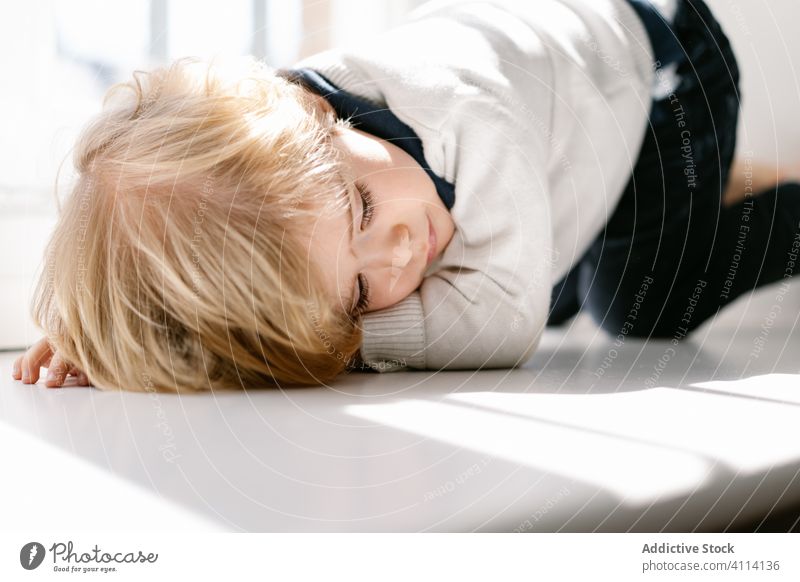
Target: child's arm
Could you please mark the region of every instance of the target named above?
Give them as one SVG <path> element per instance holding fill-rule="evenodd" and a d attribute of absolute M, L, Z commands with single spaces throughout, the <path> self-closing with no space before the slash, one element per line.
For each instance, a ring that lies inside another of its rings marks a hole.
<path fill-rule="evenodd" d="M 427 277 L 416 291 L 394 306 L 364 315 L 361 354 L 365 364 L 381 372 L 402 369 L 465 369 L 513 366 L 528 357 L 538 343 L 547 320 L 553 276 L 554 258 L 552 228 L 574 229 L 575 216 L 556 216 L 551 227 L 549 167 L 555 165 L 552 150 L 562 147 L 568 136 L 554 133 L 554 61 L 547 42 L 521 17 L 487 3 L 468 3 L 459 8 L 409 22 L 353 48 L 332 50 L 309 57 L 295 66 L 319 71 L 335 85 L 374 103 L 386 106 L 421 139 L 426 163 L 434 174 L 455 185 L 455 203 L 451 211 L 457 231 L 441 256 L 439 271 Z M 562 179 L 570 180 L 569 173 L 561 171 Z"/>
<path fill-rule="evenodd" d="M 484 278 L 484 274 L 475 272 L 474 276 L 463 276 L 456 283 L 447 276 L 427 278 L 420 289 L 399 303 L 387 309 L 365 315 L 362 321 L 364 336 L 361 352 L 362 364 L 380 372 L 398 371 L 404 369 L 464 369 L 513 367 L 524 362 L 538 345 L 547 318 L 531 312 L 529 302 L 520 296 L 518 301 L 499 286 L 487 287 L 471 299 L 461 294 L 464 286 L 468 287 Z M 443 293 L 448 297 L 448 301 L 436 301 L 435 297 Z M 542 298 L 545 313 L 550 298 Z M 425 304 L 436 306 L 434 311 L 426 311 Z M 435 298 L 426 303 L 424 296 Z"/>
<path fill-rule="evenodd" d="M 386 309 L 365 314 L 361 321 L 364 333 L 361 355 L 366 364 L 381 372 L 407 368 L 428 369 L 473 369 L 481 367 L 512 367 L 524 361 L 537 346 L 547 321 L 552 283 L 551 231 L 546 171 L 546 148 L 542 136 L 517 134 L 513 131 L 515 110 L 475 97 L 461 99 L 453 107 L 451 119 L 441 127 L 444 155 L 455 151 L 458 156 L 453 162 L 456 202 L 451 212 L 457 229 L 441 260 L 441 269 L 424 280 L 420 288 L 401 302 Z"/>

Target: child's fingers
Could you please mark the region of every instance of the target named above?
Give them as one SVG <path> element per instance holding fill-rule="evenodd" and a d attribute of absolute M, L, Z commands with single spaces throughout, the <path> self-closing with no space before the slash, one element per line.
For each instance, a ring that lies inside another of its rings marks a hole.
<path fill-rule="evenodd" d="M 58 387 L 62 386 L 66 378 L 69 366 L 57 351 L 53 356 L 49 365 L 45 385 L 49 387 Z"/>
<path fill-rule="evenodd" d="M 47 338 L 42 338 L 28 349 L 26 353 L 15 359 L 12 368 L 12 377 L 17 380 L 21 380 L 27 384 L 35 384 L 39 379 L 42 367 L 49 368 L 44 384 L 49 387 L 59 387 L 63 385 L 68 375 L 77 376 L 77 385 L 88 386 L 92 385 L 85 373 L 64 360 L 58 352 L 53 353 Z"/>
<path fill-rule="evenodd" d="M 13 363 L 12 370 L 12 377 L 16 380 L 20 380 L 22 376 L 21 368 L 21 364 L 23 359 L 23 355 L 21 355 L 15 359 Z"/>
<path fill-rule="evenodd" d="M 49 360 L 52 354 L 51 348 L 47 338 L 43 338 L 34 344 L 33 344 L 23 356 L 20 364 L 21 372 L 21 379 L 23 383 L 35 383 L 38 381 L 41 367 L 45 362 Z"/>
<path fill-rule="evenodd" d="M 88 378 L 87 374 L 75 367 L 70 370 L 70 375 L 76 376 L 76 385 L 81 386 L 92 386 L 92 385 Z"/>

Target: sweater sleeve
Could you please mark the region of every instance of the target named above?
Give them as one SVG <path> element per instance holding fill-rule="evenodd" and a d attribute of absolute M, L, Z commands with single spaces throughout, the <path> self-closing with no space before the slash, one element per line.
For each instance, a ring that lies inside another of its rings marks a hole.
<path fill-rule="evenodd" d="M 424 279 L 419 289 L 398 304 L 362 317 L 363 339 L 361 354 L 365 364 L 380 372 L 414 369 L 467 369 L 513 367 L 527 360 L 537 346 L 546 324 L 552 285 L 551 231 L 545 166 L 547 155 L 543 136 L 518 134 L 513 116 L 521 114 L 511 105 L 502 104 L 479 91 L 451 102 L 449 118 L 439 129 L 448 169 L 455 179 L 456 202 L 452 212 L 457 231 L 440 260 L 440 268 Z"/>

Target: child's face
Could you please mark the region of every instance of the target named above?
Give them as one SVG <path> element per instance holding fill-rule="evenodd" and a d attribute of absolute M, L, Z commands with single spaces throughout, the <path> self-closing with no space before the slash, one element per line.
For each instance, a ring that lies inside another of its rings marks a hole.
<path fill-rule="evenodd" d="M 455 228 L 450 213 L 439 198 L 432 180 L 411 156 L 392 143 L 356 129 L 345 129 L 337 133 L 334 143 L 344 155 L 349 173 L 345 178 L 355 182 L 357 187 L 351 196 L 349 212 L 322 216 L 315 223 L 309 249 L 312 258 L 322 270 L 324 283 L 331 298 L 347 313 L 374 311 L 396 304 L 418 288 L 429 265 L 440 255 L 452 238 Z M 366 204 L 362 198 L 368 191 Z M 362 301 L 366 293 L 368 302 Z"/>

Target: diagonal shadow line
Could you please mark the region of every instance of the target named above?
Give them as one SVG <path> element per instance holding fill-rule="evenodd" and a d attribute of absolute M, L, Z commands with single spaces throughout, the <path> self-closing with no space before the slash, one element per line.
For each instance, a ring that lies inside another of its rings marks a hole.
<path fill-rule="evenodd" d="M 556 427 L 577 430 L 583 432 L 630 441 L 645 445 L 687 453 L 715 463 L 717 466 L 722 465 L 732 471 L 737 468 L 720 459 L 699 451 L 680 446 L 667 444 L 639 437 L 618 434 L 608 431 L 550 419 L 509 411 L 499 410 L 483 404 L 462 402 L 457 401 L 446 401 L 450 404 L 455 404 L 468 409 L 477 408 L 498 414 L 504 414 L 519 419 L 538 422 Z M 789 462 L 794 466 L 799 466 L 800 460 L 796 457 Z"/>
<path fill-rule="evenodd" d="M 682 390 L 692 392 L 716 394 L 743 399 L 753 400 L 776 404 L 780 404 L 797 407 L 800 407 L 800 403 L 782 400 L 776 398 L 772 398 L 764 396 L 760 396 L 748 394 L 740 394 L 728 392 L 711 388 L 702 388 L 695 386 L 684 386 L 680 387 L 672 387 L 669 389 Z M 798 382 L 800 384 L 800 377 Z"/>
<path fill-rule="evenodd" d="M 708 475 L 715 474 L 714 482 L 721 475 L 730 475 L 732 480 L 740 477 L 741 469 L 722 459 L 714 457 L 700 451 L 691 450 L 684 447 L 659 443 L 646 439 L 611 433 L 603 430 L 588 428 L 560 421 L 555 421 L 539 417 L 526 415 L 519 413 L 499 410 L 480 404 L 470 404 L 458 401 L 448 401 L 448 403 L 455 404 L 467 408 L 477 408 L 526 420 L 532 420 L 555 426 L 567 428 L 577 428 L 584 432 L 607 436 L 640 443 L 665 449 L 688 453 L 711 464 Z M 788 461 L 773 463 L 767 471 L 768 474 L 775 470 L 799 469 L 797 457 Z M 651 509 L 652 505 L 642 513 L 642 517 Z M 786 506 L 781 507 L 785 510 Z"/>
<path fill-rule="evenodd" d="M 623 440 L 636 442 L 664 449 L 673 450 L 686 453 L 710 463 L 707 477 L 714 475 L 712 479 L 714 483 L 718 483 L 720 477 L 727 476 L 732 480 L 741 479 L 741 468 L 735 466 L 730 463 L 719 458 L 713 457 L 701 451 L 691 450 L 684 447 L 655 442 L 645 439 L 612 433 L 603 430 L 588 428 L 560 421 L 556 421 L 514 412 L 498 410 L 481 404 L 475 404 L 456 401 L 446 401 L 450 404 L 454 404 L 469 409 L 480 409 L 499 414 L 503 414 L 520 419 L 537 421 L 545 424 L 572 429 L 576 428 L 584 432 L 613 437 Z M 800 468 L 797 457 L 772 464 L 767 471 L 768 474 L 776 471 L 795 470 L 795 476 Z M 642 517 L 652 509 L 652 504 L 642 513 Z M 786 509 L 789 502 L 781 506 L 781 510 Z M 572 482 L 582 479 L 573 477 Z M 696 487 L 692 494 L 693 495 L 697 492 Z"/>

